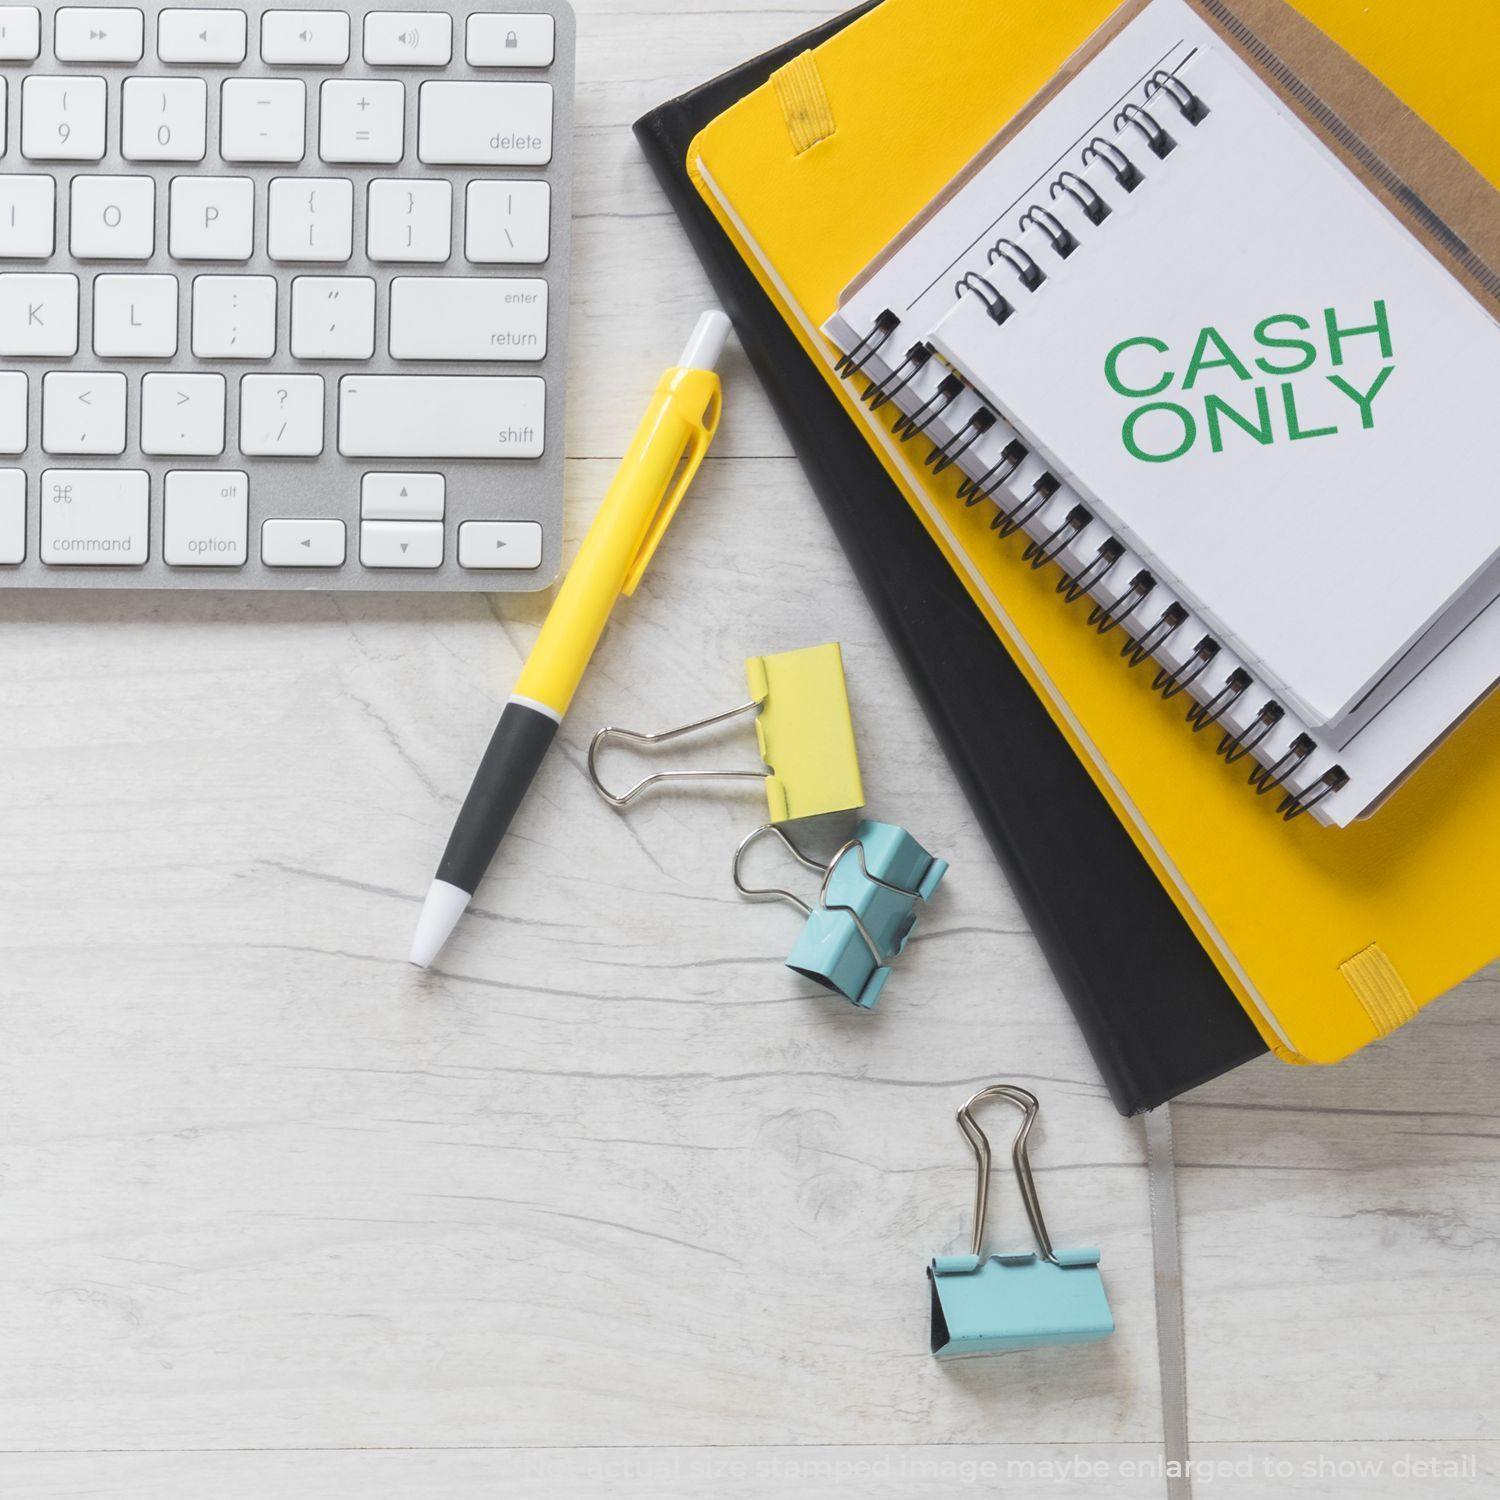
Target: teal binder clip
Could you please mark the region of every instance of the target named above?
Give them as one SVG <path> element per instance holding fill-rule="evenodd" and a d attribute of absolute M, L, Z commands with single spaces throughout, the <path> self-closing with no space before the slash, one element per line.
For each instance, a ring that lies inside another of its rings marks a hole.
<path fill-rule="evenodd" d="M 825 866 L 805 855 L 780 826 L 768 824 L 754 830 L 738 845 L 733 862 L 733 881 L 741 894 L 753 899 L 784 899 L 805 912 L 807 920 L 786 962 L 788 967 L 866 1009 L 873 1008 L 889 976 L 892 962 L 904 949 L 919 912 L 933 894 L 948 868 L 947 862 L 928 853 L 911 835 L 897 826 L 865 819 Z M 747 887 L 741 876 L 741 861 L 752 844 L 766 834 L 774 834 L 798 863 L 823 875 L 816 905 L 810 905 L 787 889 Z"/>
<path fill-rule="evenodd" d="M 1098 1267 L 1099 1253 L 1096 1249 L 1057 1250 L 1053 1248 L 1041 1210 L 1027 1152 L 1027 1139 L 1039 1112 L 1038 1098 L 1022 1087 L 1001 1083 L 980 1090 L 958 1111 L 957 1120 L 975 1155 L 978 1171 L 971 1254 L 934 1257 L 927 1272 L 931 1283 L 931 1353 L 942 1359 L 1096 1341 L 1114 1332 L 1114 1322 Z M 983 1254 L 991 1156 L 988 1140 L 970 1113 L 975 1104 L 1000 1096 L 1021 1106 L 1025 1116 L 1013 1143 L 1012 1161 L 1037 1250 Z"/>

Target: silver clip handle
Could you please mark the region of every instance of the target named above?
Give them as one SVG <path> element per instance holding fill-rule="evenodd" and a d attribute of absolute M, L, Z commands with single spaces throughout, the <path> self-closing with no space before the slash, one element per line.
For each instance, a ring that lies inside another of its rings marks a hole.
<path fill-rule="evenodd" d="M 764 781 L 770 772 L 764 768 L 754 771 L 667 771 L 648 775 L 624 792 L 616 794 L 604 785 L 597 771 L 597 758 L 604 745 L 613 739 L 650 747 L 709 728 L 736 717 L 757 711 L 762 705 L 757 699 L 689 724 L 653 733 L 638 732 L 614 726 L 602 727 L 591 739 L 587 754 L 587 774 L 597 793 L 613 807 L 623 808 L 652 787 L 662 782 L 690 780 L 754 779 Z"/>
<path fill-rule="evenodd" d="M 852 855 L 856 858 L 863 877 L 871 883 L 893 893 L 920 900 L 920 892 L 887 881 L 873 874 L 868 867 L 863 846 L 858 839 L 851 838 L 842 845 L 826 865 L 806 856 L 779 825 L 767 824 L 755 829 L 743 838 L 735 851 L 732 863 L 732 878 L 737 891 L 746 898 L 755 900 L 784 899 L 810 917 L 814 907 L 789 890 L 777 887 L 760 888 L 747 886 L 742 878 L 741 867 L 744 856 L 756 841 L 767 834 L 773 834 L 798 863 L 822 875 L 818 896 L 818 906 L 826 910 L 843 912 L 850 918 L 867 948 L 876 967 L 883 967 L 891 961 L 892 955 L 884 953 L 855 909 L 842 903 L 830 903 L 826 897 L 835 872 L 842 860 Z"/>
<path fill-rule="evenodd" d="M 974 1094 L 957 1112 L 957 1121 L 975 1156 L 977 1167 L 977 1179 L 973 1213 L 973 1232 L 970 1253 L 976 1257 L 982 1256 L 991 1164 L 991 1151 L 989 1141 L 971 1113 L 974 1106 L 991 1098 L 1006 1098 L 1023 1109 L 1024 1117 L 1013 1142 L 1012 1161 L 1026 1212 L 1041 1259 L 1056 1263 L 1056 1259 L 1042 1212 L 1029 1160 L 1027 1139 L 1039 1112 L 1039 1100 L 1028 1090 L 1016 1085 L 1000 1083 L 989 1086 Z"/>

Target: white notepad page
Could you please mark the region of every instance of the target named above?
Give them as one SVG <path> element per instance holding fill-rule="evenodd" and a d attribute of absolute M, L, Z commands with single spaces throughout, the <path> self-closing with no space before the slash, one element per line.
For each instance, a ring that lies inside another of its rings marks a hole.
<path fill-rule="evenodd" d="M 1163 159 L 1148 149 L 1145 130 L 1101 134 L 1125 147 L 1144 179 L 1128 194 L 1097 158 L 1082 174 L 1112 210 L 1095 225 L 1065 196 L 1045 201 L 1080 242 L 1071 256 L 1037 255 L 1047 279 L 1029 292 L 1003 263 L 986 272 L 1016 310 L 998 325 L 977 296 L 961 297 L 930 334 L 931 344 L 1030 442 L 1047 453 L 1090 504 L 1308 724 L 1334 730 L 1406 679 L 1488 605 L 1500 584 L 1500 330 L 1473 299 L 1180 0 L 1155 0 L 1062 91 L 1093 104 L 1128 95 L 1159 43 L 1188 42 L 1178 73 L 1209 110 L 1192 126 L 1164 99 L 1151 112 L 1175 143 Z M 1007 145 L 989 166 L 1004 176 Z"/>

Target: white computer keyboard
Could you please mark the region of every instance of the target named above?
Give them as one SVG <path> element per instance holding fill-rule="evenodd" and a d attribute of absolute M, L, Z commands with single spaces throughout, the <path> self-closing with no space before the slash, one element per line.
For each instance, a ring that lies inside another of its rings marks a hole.
<path fill-rule="evenodd" d="M 557 573 L 560 545 L 574 26 L 565 0 L 516 0 L 496 10 L 284 3 L 265 5 L 0 5 L 0 587 L 539 589 Z"/>

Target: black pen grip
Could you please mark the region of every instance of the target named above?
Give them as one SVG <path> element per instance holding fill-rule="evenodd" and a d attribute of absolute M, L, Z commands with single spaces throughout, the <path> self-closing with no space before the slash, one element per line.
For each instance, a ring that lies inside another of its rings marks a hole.
<path fill-rule="evenodd" d="M 457 819 L 436 873 L 436 878 L 472 894 L 477 889 L 558 728 L 558 722 L 548 714 L 519 702 L 509 701 L 502 712 Z"/>

